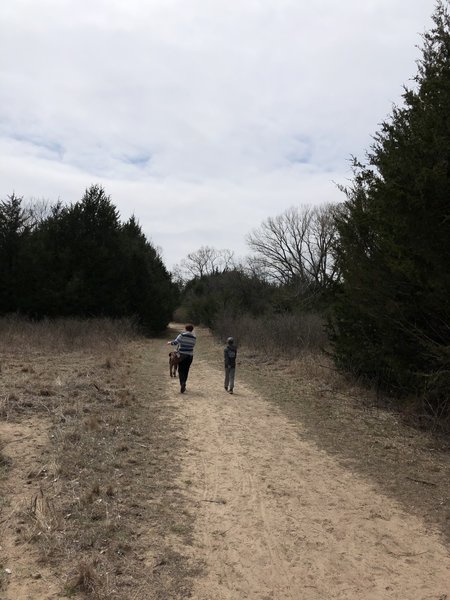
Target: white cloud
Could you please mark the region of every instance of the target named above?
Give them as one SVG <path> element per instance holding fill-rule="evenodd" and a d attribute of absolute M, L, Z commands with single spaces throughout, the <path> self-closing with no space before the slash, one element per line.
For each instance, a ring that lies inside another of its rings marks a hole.
<path fill-rule="evenodd" d="M 3 197 L 13 190 L 22 195 L 74 202 L 92 182 L 101 182 L 125 218 L 134 211 L 148 236 L 161 247 L 169 266 L 202 245 L 224 246 L 244 254 L 244 235 L 266 217 L 296 203 L 335 201 L 341 198 L 333 183 L 349 177 L 349 156 L 363 154 L 380 122 L 400 98 L 402 87 L 415 72 L 421 33 L 429 26 L 434 0 L 349 0 L 339 3 L 334 0 L 234 0 L 145 0 L 9 0 L 0 7 L 1 70 L 0 81 L 0 169 Z"/>

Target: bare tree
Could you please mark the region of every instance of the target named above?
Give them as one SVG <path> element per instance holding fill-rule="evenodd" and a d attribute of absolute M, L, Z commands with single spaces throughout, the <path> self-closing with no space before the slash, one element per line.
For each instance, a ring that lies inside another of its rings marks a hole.
<path fill-rule="evenodd" d="M 196 277 L 201 277 L 224 271 L 229 270 L 234 268 L 234 253 L 227 249 L 219 250 L 209 246 L 203 246 L 195 252 L 189 253 L 186 258 L 181 261 L 174 269 L 179 277 L 185 280 Z"/>
<path fill-rule="evenodd" d="M 296 281 L 303 287 L 325 288 L 338 277 L 332 254 L 332 250 L 337 235 L 333 217 L 335 209 L 334 205 L 328 204 L 321 206 L 313 206 L 292 207 L 276 217 L 266 219 L 260 226 L 247 236 L 247 243 L 255 254 L 253 258 L 254 266 L 268 279 L 281 284 L 288 284 Z"/>

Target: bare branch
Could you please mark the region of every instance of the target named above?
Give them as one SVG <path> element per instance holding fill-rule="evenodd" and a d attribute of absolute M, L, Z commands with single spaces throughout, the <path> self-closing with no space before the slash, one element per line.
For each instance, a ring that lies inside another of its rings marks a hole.
<path fill-rule="evenodd" d="M 338 274 L 336 270 L 332 252 L 336 239 L 337 234 L 334 222 L 334 205 L 329 205 L 317 207 L 291 207 L 279 216 L 267 218 L 260 226 L 247 236 L 247 242 L 253 252 L 259 268 L 267 278 L 279 283 L 286 284 L 296 280 L 304 287 L 325 287 L 337 278 Z"/>

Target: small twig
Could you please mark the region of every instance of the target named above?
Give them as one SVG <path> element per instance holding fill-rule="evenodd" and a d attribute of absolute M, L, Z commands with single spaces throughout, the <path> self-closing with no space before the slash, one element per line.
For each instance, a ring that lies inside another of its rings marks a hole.
<path fill-rule="evenodd" d="M 204 499 L 201 501 L 207 502 L 221 504 L 226 504 L 226 501 L 222 499 L 218 500 L 210 499 Z"/>
<path fill-rule="evenodd" d="M 20 442 L 26 439 L 32 438 L 34 436 L 32 435 L 27 435 L 29 436 L 25 436 L 18 438 L 16 438 L 12 440 L 5 442 L 2 443 L 0 447 L 0 450 L 7 446 L 8 445 L 16 442 Z"/>
<path fill-rule="evenodd" d="M 42 402 L 43 401 L 38 400 L 38 404 L 39 404 L 47 410 L 49 414 L 52 414 L 52 412 L 47 405 Z"/>
<path fill-rule="evenodd" d="M 406 478 L 414 482 L 419 483 L 426 485 L 433 486 L 437 486 L 437 484 L 433 482 L 430 482 L 425 480 L 417 479 L 407 476 Z"/>

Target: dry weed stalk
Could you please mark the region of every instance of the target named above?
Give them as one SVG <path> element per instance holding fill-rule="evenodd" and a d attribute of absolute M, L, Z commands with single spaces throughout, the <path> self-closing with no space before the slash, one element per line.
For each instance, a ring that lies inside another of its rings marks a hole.
<path fill-rule="evenodd" d="M 47 533 L 61 528 L 61 517 L 56 508 L 53 500 L 47 497 L 44 492 L 41 486 L 39 492 L 32 500 L 30 507 L 30 513 L 38 527 L 39 531 Z"/>
<path fill-rule="evenodd" d="M 7 395 L 4 395 L 0 396 L 0 419 L 4 420 L 8 420 L 9 410 L 9 398 Z"/>
<path fill-rule="evenodd" d="M 3 454 L 2 449 L 3 449 L 1 445 L 0 446 L 0 470 L 7 470 L 11 465 L 11 459 Z"/>

